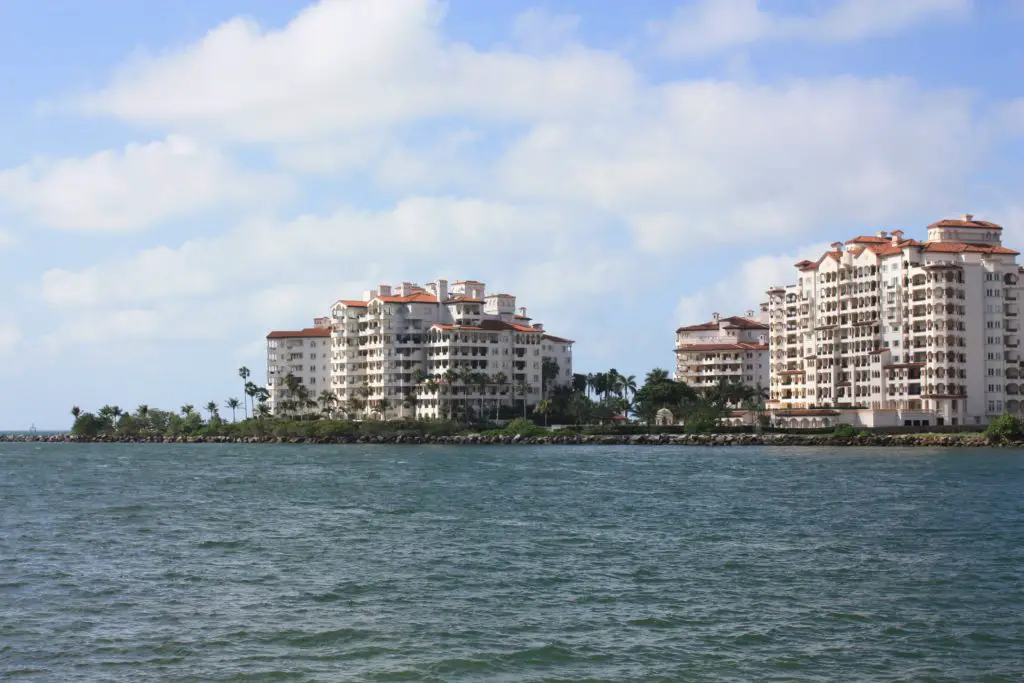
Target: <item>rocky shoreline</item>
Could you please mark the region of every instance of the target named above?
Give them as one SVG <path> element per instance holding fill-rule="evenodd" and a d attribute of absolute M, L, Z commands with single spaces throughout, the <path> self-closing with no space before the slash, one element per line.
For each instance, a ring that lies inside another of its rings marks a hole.
<path fill-rule="evenodd" d="M 527 437 L 473 434 L 444 436 L 431 436 L 400 434 L 381 436 L 365 435 L 322 438 L 298 437 L 115 437 L 79 438 L 69 434 L 31 435 L 0 435 L 0 442 L 51 443 L 163 443 L 190 444 L 208 443 L 227 444 L 402 444 L 475 445 L 575 445 L 610 446 L 636 445 L 721 446 L 852 447 L 965 447 L 992 446 L 1024 448 L 1024 442 L 992 444 L 980 433 L 959 434 L 865 435 L 846 437 L 824 434 L 803 435 L 799 434 L 655 434 L 631 435 L 554 435 Z"/>

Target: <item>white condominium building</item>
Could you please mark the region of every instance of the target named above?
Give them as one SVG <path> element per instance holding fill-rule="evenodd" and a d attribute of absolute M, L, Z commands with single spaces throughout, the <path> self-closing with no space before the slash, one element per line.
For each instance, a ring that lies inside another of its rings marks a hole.
<path fill-rule="evenodd" d="M 285 383 L 285 379 L 289 374 L 295 377 L 314 400 L 322 391 L 330 389 L 330 371 L 331 337 L 330 321 L 327 317 L 315 319 L 313 327 L 294 331 L 272 331 L 267 336 L 267 385 L 270 396 L 268 403 L 273 413 L 284 400 L 295 400 Z"/>
<path fill-rule="evenodd" d="M 746 312 L 745 316 L 721 317 L 715 312 L 710 322 L 678 328 L 676 332 L 676 364 L 675 379 L 698 389 L 712 388 L 724 381 L 742 384 L 755 388 L 768 389 L 769 381 L 768 315 L 766 305 L 758 316 L 751 310 Z"/>
<path fill-rule="evenodd" d="M 395 287 L 381 285 L 358 300 L 339 300 L 333 304 L 326 332 L 329 356 L 328 388 L 332 390 L 340 409 L 358 406 L 357 414 L 374 419 L 425 417 L 446 417 L 469 411 L 493 416 L 501 405 L 520 405 L 525 395 L 527 405 L 535 405 L 556 386 L 572 384 L 572 341 L 546 333 L 541 323 L 533 323 L 511 294 L 487 293 L 483 282 L 438 280 L 423 287 L 407 282 Z M 317 335 L 317 352 L 324 342 Z"/>
<path fill-rule="evenodd" d="M 797 283 L 769 290 L 771 363 L 771 406 L 786 415 L 808 415 L 816 409 L 850 409 L 853 422 L 871 426 L 918 424 L 978 425 L 1003 412 L 1020 414 L 1020 269 L 1016 263 L 1017 252 L 1001 245 L 1001 226 L 966 215 L 929 225 L 926 242 L 905 238 L 901 231 L 858 237 L 836 244 L 818 260 L 797 262 Z"/>

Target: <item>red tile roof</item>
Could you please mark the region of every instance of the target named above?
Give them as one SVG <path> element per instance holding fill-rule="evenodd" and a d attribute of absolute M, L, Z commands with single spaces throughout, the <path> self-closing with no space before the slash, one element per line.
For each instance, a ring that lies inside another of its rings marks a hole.
<path fill-rule="evenodd" d="M 268 334 L 266 338 L 269 339 L 295 338 L 310 338 L 331 337 L 331 330 L 328 328 L 306 328 L 306 329 L 294 331 L 273 331 Z"/>
<path fill-rule="evenodd" d="M 404 296 L 378 296 L 376 298 L 385 303 L 437 303 L 437 296 L 423 292 L 417 292 L 412 294 Z"/>
<path fill-rule="evenodd" d="M 458 303 L 484 303 L 483 299 L 476 299 L 471 297 L 465 296 L 456 296 L 445 301 L 445 304 Z"/>
<path fill-rule="evenodd" d="M 350 307 L 366 307 L 368 304 L 368 302 L 359 300 L 341 300 L 337 302 Z"/>
<path fill-rule="evenodd" d="M 944 219 L 928 226 L 929 228 L 938 227 L 953 227 L 974 228 L 1003 230 L 1000 225 L 987 221 L 976 220 L 952 219 Z"/>
<path fill-rule="evenodd" d="M 677 328 L 677 332 L 717 330 L 721 326 L 728 328 L 748 329 L 746 330 L 759 329 L 768 329 L 767 325 L 758 321 L 749 318 L 738 316 L 730 316 L 732 317 L 720 318 L 718 322 L 710 321 L 705 323 Z"/>
<path fill-rule="evenodd" d="M 768 344 L 739 343 L 731 344 L 725 343 L 711 344 L 687 344 L 681 345 L 676 348 L 676 352 L 687 352 L 694 351 L 698 352 L 709 351 L 738 351 L 755 350 L 759 351 L 768 349 Z"/>
<path fill-rule="evenodd" d="M 544 334 L 543 339 L 557 343 L 574 344 L 572 343 L 576 343 L 572 340 L 567 339 L 548 334 Z"/>
<path fill-rule="evenodd" d="M 475 326 L 462 326 L 438 323 L 434 323 L 431 327 L 435 328 L 448 330 L 453 329 L 475 331 L 514 331 L 523 332 L 542 333 L 542 330 L 531 327 L 513 324 L 498 320 L 485 320 L 481 321 L 479 325 Z"/>

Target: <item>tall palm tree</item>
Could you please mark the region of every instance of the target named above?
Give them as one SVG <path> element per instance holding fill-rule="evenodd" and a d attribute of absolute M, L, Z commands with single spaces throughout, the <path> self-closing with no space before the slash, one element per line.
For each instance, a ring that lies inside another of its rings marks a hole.
<path fill-rule="evenodd" d="M 115 405 L 112 408 L 111 412 L 114 419 L 114 425 L 116 426 L 119 421 L 121 416 L 124 414 L 121 408 Z"/>
<path fill-rule="evenodd" d="M 486 390 L 490 382 L 490 376 L 483 372 L 475 372 L 473 375 L 473 382 L 476 387 L 479 399 L 479 404 L 480 408 L 479 415 L 480 422 L 486 421 L 484 403 Z"/>
<path fill-rule="evenodd" d="M 73 406 L 70 413 L 76 421 L 82 413 L 81 407 L 77 406 Z"/>
<path fill-rule="evenodd" d="M 244 393 L 253 409 L 252 413 L 255 413 L 255 406 L 259 399 L 260 393 L 266 391 L 264 388 L 260 387 L 253 382 L 246 382 L 244 386 Z M 245 414 L 246 420 L 248 415 L 248 408 L 247 407 Z M 269 392 L 267 392 L 267 397 L 261 400 L 269 399 Z"/>
<path fill-rule="evenodd" d="M 205 407 L 209 414 L 209 419 L 211 422 L 219 418 L 218 409 L 218 405 L 216 401 L 209 401 Z"/>
<path fill-rule="evenodd" d="M 241 402 L 236 398 L 228 398 L 224 406 L 232 410 L 232 423 L 237 422 L 236 416 L 236 412 L 237 408 L 241 406 Z"/>
<path fill-rule="evenodd" d="M 495 408 L 495 419 L 498 420 L 500 406 L 503 401 L 502 397 L 504 392 L 504 388 L 508 385 L 508 378 L 506 373 L 499 371 L 494 375 L 493 380 L 497 388 L 498 392 Z"/>
<path fill-rule="evenodd" d="M 420 397 L 414 392 L 406 393 L 402 400 L 405 407 L 410 409 L 414 419 L 416 416 L 416 408 Z"/>
<path fill-rule="evenodd" d="M 442 380 L 448 387 L 448 418 L 450 422 L 453 418 L 454 391 L 452 385 L 457 381 L 458 377 L 457 373 L 453 368 L 448 368 L 442 375 Z"/>
<path fill-rule="evenodd" d="M 553 380 L 556 380 L 560 372 L 560 366 L 553 358 L 547 357 L 542 359 L 541 368 L 542 390 L 542 396 L 548 396 Z"/>
<path fill-rule="evenodd" d="M 523 408 L 523 417 L 526 418 L 527 416 L 527 406 L 528 394 L 530 387 L 528 383 L 524 380 L 520 380 L 517 384 L 517 388 L 522 396 Z"/>
<path fill-rule="evenodd" d="M 252 397 L 248 390 L 248 379 L 251 374 L 250 370 L 245 366 L 239 367 L 238 374 L 243 382 L 244 391 L 246 396 Z M 248 419 L 248 403 L 245 404 L 244 411 L 244 415 L 245 419 Z"/>

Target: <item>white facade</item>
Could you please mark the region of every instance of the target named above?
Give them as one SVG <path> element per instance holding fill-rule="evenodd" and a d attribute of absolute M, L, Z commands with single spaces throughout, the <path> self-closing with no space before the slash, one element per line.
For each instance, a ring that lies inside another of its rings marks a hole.
<path fill-rule="evenodd" d="M 1020 269 L 1016 263 L 1017 252 L 1001 245 L 1001 227 L 966 215 L 962 219 L 944 220 L 929 226 L 927 242 L 904 238 L 902 231 L 859 237 L 835 245 L 818 260 L 797 263 L 797 283 L 769 290 L 771 367 L 771 407 L 787 413 L 830 408 L 856 412 L 856 423 L 871 426 L 915 424 L 979 425 L 1004 412 L 1020 414 Z"/>
<path fill-rule="evenodd" d="M 487 293 L 482 282 L 437 280 L 423 287 L 407 282 L 395 287 L 384 285 L 364 293 L 363 300 L 338 300 L 332 307 L 330 385 L 340 407 L 363 404 L 362 415 L 376 419 L 448 417 L 467 410 L 493 416 L 500 405 L 518 405 L 525 395 L 528 406 L 541 401 L 542 369 L 545 357 L 557 362 L 558 372 L 548 386 L 572 384 L 572 341 L 547 334 L 540 323 L 531 323 L 524 308 L 517 309 L 514 295 Z"/>
<path fill-rule="evenodd" d="M 294 400 L 285 384 L 285 377 L 290 374 L 296 377 L 307 390 L 312 398 L 316 398 L 322 391 L 330 389 L 331 345 L 330 319 L 320 318 L 314 321 L 314 327 L 293 331 L 275 331 L 267 334 L 267 387 L 270 394 L 268 402 L 272 412 L 276 411 L 282 400 Z"/>
<path fill-rule="evenodd" d="M 747 311 L 745 316 L 721 317 L 715 312 L 710 322 L 679 328 L 676 332 L 676 362 L 675 379 L 698 389 L 712 388 L 723 381 L 743 384 L 755 388 L 768 389 L 770 380 L 769 374 L 768 315 L 766 307 L 759 316 L 753 311 Z"/>

